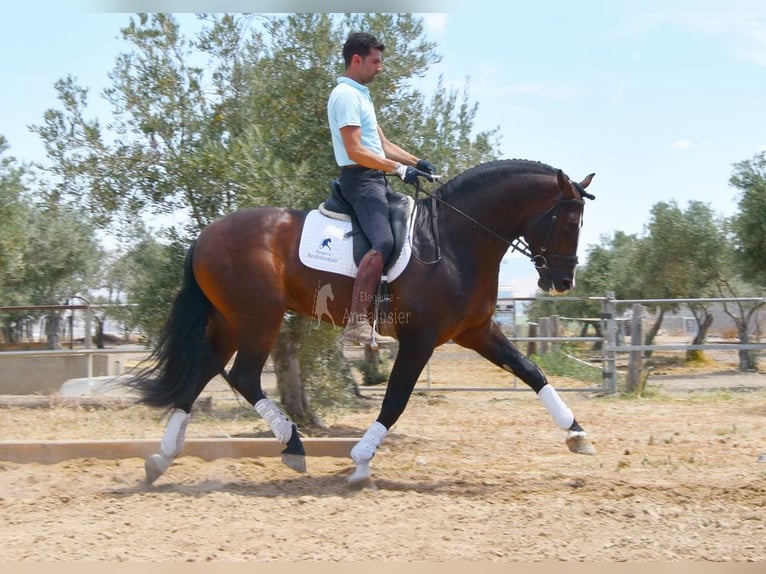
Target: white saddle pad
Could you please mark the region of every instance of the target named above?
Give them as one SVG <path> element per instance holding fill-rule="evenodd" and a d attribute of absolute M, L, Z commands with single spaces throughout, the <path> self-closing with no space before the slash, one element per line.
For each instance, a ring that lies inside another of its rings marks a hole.
<path fill-rule="evenodd" d="M 302 263 L 310 268 L 352 277 L 356 277 L 357 267 L 353 258 L 353 237 L 344 235 L 352 230 L 351 222 L 328 217 L 317 209 L 311 211 L 307 214 L 301 236 L 299 247 L 299 258 Z M 410 219 L 400 255 L 385 276 L 389 283 L 394 281 L 405 269 L 411 257 L 411 247 L 410 236 L 415 218 L 413 210 L 413 215 Z"/>

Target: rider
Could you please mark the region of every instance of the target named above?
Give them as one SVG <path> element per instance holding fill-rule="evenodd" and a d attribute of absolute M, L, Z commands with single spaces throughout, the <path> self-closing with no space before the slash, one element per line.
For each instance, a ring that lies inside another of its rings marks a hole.
<path fill-rule="evenodd" d="M 415 184 L 419 175 L 434 175 L 434 167 L 430 162 L 416 157 L 388 140 L 378 124 L 367 84 L 382 72 L 384 44 L 371 34 L 353 31 L 348 37 L 342 51 L 346 70 L 329 96 L 327 111 L 335 158 L 341 168 L 340 179 L 341 193 L 353 208 L 362 230 L 370 241 L 371 248 L 360 261 L 354 284 L 350 311 L 343 339 L 356 344 L 369 344 L 372 338 L 372 328 L 367 317 L 385 262 L 393 250 L 394 240 L 389 218 L 387 195 L 389 191 L 385 173 L 396 173 L 406 184 Z M 379 344 L 392 343 L 395 339 L 375 334 Z"/>

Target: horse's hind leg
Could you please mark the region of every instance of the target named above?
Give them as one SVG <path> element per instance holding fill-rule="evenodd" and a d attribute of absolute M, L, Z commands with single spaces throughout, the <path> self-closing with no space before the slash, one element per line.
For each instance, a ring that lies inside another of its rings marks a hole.
<path fill-rule="evenodd" d="M 190 417 L 193 404 L 208 382 L 219 372 L 232 356 L 235 348 L 221 317 L 214 315 L 208 326 L 207 338 L 216 360 L 205 366 L 198 380 L 194 382 L 195 388 L 183 398 L 176 402 L 170 410 L 168 419 L 160 446 L 159 452 L 148 457 L 145 462 L 146 483 L 151 484 L 165 472 L 180 453 L 185 443 L 186 430 Z"/>
<path fill-rule="evenodd" d="M 186 430 L 191 414 L 192 405 L 211 378 L 217 373 L 217 369 L 211 369 L 205 372 L 203 378 L 198 382 L 196 394 L 191 401 L 183 404 L 177 404 L 170 409 L 168 419 L 160 446 L 159 453 L 149 456 L 145 461 L 146 483 L 151 484 L 167 470 L 174 460 L 181 452 L 185 443 Z"/>
<path fill-rule="evenodd" d="M 533 389 L 554 420 L 557 426 L 567 432 L 566 443 L 570 451 L 580 454 L 595 454 L 595 449 L 586 433 L 576 420 L 573 413 L 547 379 L 538 366 L 531 361 L 510 343 L 496 323 L 492 320 L 488 327 L 465 332 L 454 339 L 458 344 L 475 350 L 493 363 L 514 374 Z"/>
<path fill-rule="evenodd" d="M 254 340 L 259 342 L 246 348 L 240 348 L 229 376 L 229 382 L 247 401 L 251 403 L 258 414 L 263 417 L 278 441 L 286 445 L 281 454 L 281 460 L 285 465 L 298 472 L 306 472 L 305 450 L 296 426 L 290 419 L 272 400 L 267 397 L 262 388 L 261 379 L 262 371 L 275 337 L 266 337 L 262 335 Z"/>

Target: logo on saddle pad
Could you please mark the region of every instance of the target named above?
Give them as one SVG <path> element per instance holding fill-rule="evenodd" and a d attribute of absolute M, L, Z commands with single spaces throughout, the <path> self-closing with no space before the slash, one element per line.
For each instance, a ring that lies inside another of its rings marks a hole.
<path fill-rule="evenodd" d="M 347 235 L 352 229 L 351 222 L 328 217 L 317 210 L 311 210 L 306 217 L 301 235 L 299 247 L 299 258 L 302 263 L 310 268 L 352 277 L 356 277 L 357 269 L 353 255 L 353 236 Z M 407 236 L 404 242 L 400 255 L 387 272 L 387 278 L 390 283 L 403 272 L 411 256 L 411 250 L 409 236 L 411 229 L 407 229 Z"/>

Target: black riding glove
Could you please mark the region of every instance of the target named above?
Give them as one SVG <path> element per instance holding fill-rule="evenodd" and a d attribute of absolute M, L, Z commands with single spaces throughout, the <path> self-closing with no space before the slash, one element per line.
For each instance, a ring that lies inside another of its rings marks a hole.
<path fill-rule="evenodd" d="M 416 165 L 416 169 L 429 175 L 435 175 L 435 169 L 432 163 L 424 159 L 419 159 Z M 430 177 L 429 180 L 430 182 Z"/>
<path fill-rule="evenodd" d="M 415 185 L 418 177 L 421 173 L 418 169 L 400 164 L 399 163 L 394 171 L 406 184 Z"/>

